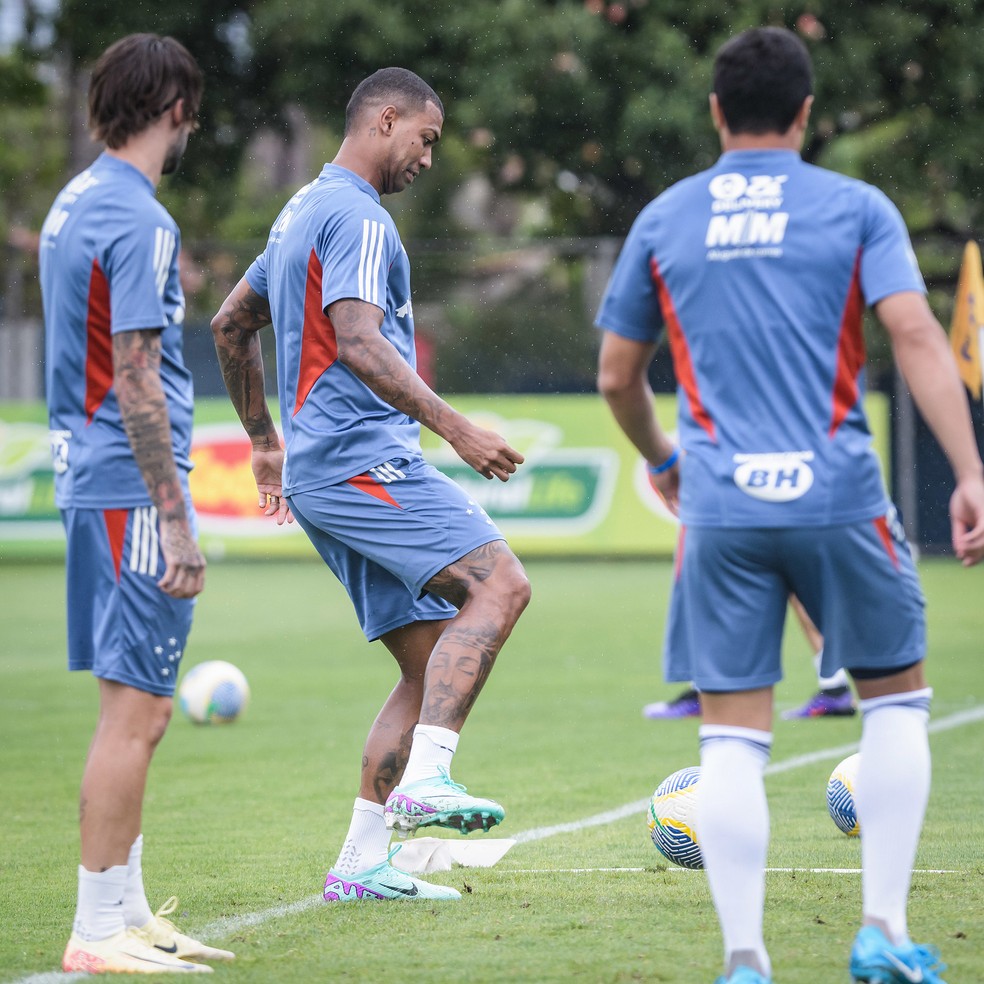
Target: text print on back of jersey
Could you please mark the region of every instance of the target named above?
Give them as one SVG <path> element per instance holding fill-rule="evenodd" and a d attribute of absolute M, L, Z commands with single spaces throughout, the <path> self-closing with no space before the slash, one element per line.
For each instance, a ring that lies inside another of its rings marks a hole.
<path fill-rule="evenodd" d="M 87 169 L 71 180 L 61 193 L 46 218 L 41 230 L 41 246 L 54 245 L 50 242 L 57 237 L 61 231 L 70 214 L 68 207 L 76 202 L 81 195 L 90 188 L 99 184 L 99 180 Z"/>
<path fill-rule="evenodd" d="M 705 244 L 709 250 L 708 259 L 720 260 L 759 255 L 779 256 L 790 213 L 780 210 L 783 203 L 783 185 L 788 179 L 787 175 L 756 175 L 748 177 L 738 173 L 717 174 L 709 183 L 708 189 L 712 197 L 711 215 L 705 236 Z"/>
<path fill-rule="evenodd" d="M 808 462 L 814 459 L 813 451 L 797 452 L 777 452 L 758 454 L 736 454 L 732 457 L 737 466 L 734 473 L 734 482 L 741 491 L 754 498 L 765 501 L 779 503 L 793 501 L 803 496 L 813 486 L 814 474 Z"/>

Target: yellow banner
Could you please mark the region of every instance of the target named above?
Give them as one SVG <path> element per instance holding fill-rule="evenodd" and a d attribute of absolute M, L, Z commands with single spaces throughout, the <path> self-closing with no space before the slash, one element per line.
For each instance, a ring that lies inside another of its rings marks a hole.
<path fill-rule="evenodd" d="M 950 333 L 950 341 L 961 379 L 975 398 L 980 398 L 982 391 L 982 375 L 980 341 L 981 330 L 984 326 L 984 276 L 980 251 L 976 242 L 971 241 L 966 244 L 960 271 Z"/>

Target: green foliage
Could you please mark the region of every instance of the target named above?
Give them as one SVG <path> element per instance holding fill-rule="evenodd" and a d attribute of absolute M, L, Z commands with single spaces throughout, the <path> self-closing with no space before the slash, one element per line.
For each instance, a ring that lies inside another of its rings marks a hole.
<path fill-rule="evenodd" d="M 495 236 L 521 242 L 547 237 L 623 235 L 644 203 L 680 177 L 713 163 L 719 148 L 706 109 L 713 57 L 719 45 L 736 31 L 759 24 L 787 25 L 803 36 L 815 61 L 816 101 L 805 153 L 809 159 L 881 185 L 903 211 L 940 314 L 946 317 L 964 240 L 984 236 L 980 162 L 984 149 L 979 103 L 984 73 L 979 47 L 984 11 L 980 2 L 813 0 L 808 6 L 753 0 L 729 5 L 710 0 L 367 0 L 181 0 L 157 6 L 119 4 L 116 0 L 63 0 L 50 48 L 0 58 L 0 218 L 36 228 L 64 177 L 67 143 L 61 97 L 37 83 L 34 62 L 69 68 L 63 82 L 81 88 L 84 68 L 115 38 L 135 29 L 172 33 L 199 58 L 207 77 L 201 132 L 192 139 L 181 171 L 161 184 L 161 197 L 182 226 L 185 244 L 222 244 L 208 277 L 207 318 L 235 278 L 220 268 L 231 243 L 260 243 L 284 200 L 335 155 L 351 89 L 382 65 L 405 64 L 431 82 L 445 103 L 448 118 L 433 168 L 408 193 L 387 199 L 418 271 L 420 241 L 441 242 L 449 279 L 473 261 L 449 255 L 448 241 L 468 239 L 480 258 Z M 481 296 L 450 298 L 444 330 L 467 342 L 442 356 L 451 380 L 474 379 L 474 368 L 495 348 L 533 364 L 568 352 L 590 374 L 591 312 L 577 311 L 576 290 L 565 299 L 552 276 L 539 295 L 521 298 L 538 330 L 526 332 L 523 313 Z M 275 162 L 258 160 L 255 139 L 264 130 L 279 135 L 287 149 L 310 148 Z M 478 174 L 492 194 L 472 215 L 461 210 L 462 189 Z M 878 370 L 889 364 L 884 336 L 871 332 L 869 349 Z M 498 359 L 487 378 L 505 380 L 508 363 Z"/>
<path fill-rule="evenodd" d="M 622 232 L 641 204 L 672 181 L 712 161 L 718 150 L 706 111 L 712 57 L 719 44 L 741 28 L 774 23 L 797 29 L 811 47 L 816 74 L 815 138 L 809 152 L 822 161 L 847 134 L 872 135 L 837 156 L 860 176 L 881 183 L 924 228 L 943 221 L 967 230 L 981 223 L 981 210 L 973 198 L 980 185 L 981 135 L 976 119 L 983 69 L 976 45 L 983 15 L 979 3 L 922 2 L 901 7 L 890 0 L 861 4 L 846 0 L 813 4 L 809 9 L 760 0 L 730 6 L 707 2 L 508 0 L 497 4 L 400 0 L 381 8 L 356 0 L 325 5 L 309 0 L 290 5 L 258 3 L 254 20 L 256 48 L 275 69 L 269 82 L 277 100 L 293 100 L 340 116 L 346 96 L 362 77 L 385 64 L 406 64 L 428 79 L 447 102 L 449 130 L 460 129 L 474 145 L 474 160 L 500 188 L 523 187 L 548 195 L 559 223 L 552 231 L 569 233 Z M 562 171 L 578 180 L 562 182 L 582 208 L 562 207 L 555 190 Z M 302 64 L 319 66 L 317 71 L 298 70 Z"/>
<path fill-rule="evenodd" d="M 395 680 L 395 666 L 380 644 L 366 646 L 343 590 L 319 562 L 211 565 L 187 652 L 190 663 L 216 658 L 237 663 L 251 681 L 252 703 L 244 718 L 230 727 L 195 728 L 177 712 L 151 769 L 144 820 L 144 876 L 153 906 L 179 895 L 178 926 L 238 952 L 237 961 L 216 971 L 228 984 L 390 978 L 396 965 L 429 982 L 543 982 L 712 981 L 720 971 L 721 943 L 704 875 L 665 867 L 649 842 L 642 811 L 582 830 L 520 841 L 493 869 L 458 868 L 427 877 L 460 888 L 465 899 L 446 905 L 387 904 L 329 907 L 316 901 L 325 870 L 334 860 L 347 828 L 365 732 Z M 503 651 L 462 735 L 454 773 L 477 793 L 500 797 L 508 811 L 501 838 L 587 818 L 645 799 L 664 776 L 698 760 L 694 721 L 654 723 L 640 717 L 641 704 L 674 692 L 659 682 L 658 653 L 672 571 L 671 563 L 537 563 L 527 564 L 535 598 Z M 6 565 L 4 606 L 0 606 L 0 774 L 4 776 L 0 964 L 5 982 L 53 972 L 70 929 L 75 899 L 78 783 L 96 714 L 96 687 L 89 674 L 64 671 L 63 571 L 59 565 Z M 940 945 L 953 981 L 977 981 L 984 962 L 980 925 L 984 796 L 979 748 L 982 722 L 969 717 L 962 726 L 932 735 L 934 785 L 917 867 L 956 873 L 915 875 L 909 921 L 914 937 Z M 860 876 L 799 871 L 768 874 L 766 934 L 778 980 L 791 984 L 840 981 L 860 914 Z M 953 560 L 922 563 L 933 646 L 928 671 L 935 690 L 934 721 L 984 704 L 979 571 L 964 571 Z M 774 868 L 857 868 L 860 844 L 839 834 L 827 816 L 822 792 L 839 753 L 768 777 Z M 855 718 L 776 722 L 775 764 L 857 742 L 861 723 Z M 786 680 L 777 689 L 778 709 L 800 703 L 816 684 L 804 637 L 794 627 L 786 638 Z"/>
<path fill-rule="evenodd" d="M 413 68 L 435 86 L 448 110 L 446 133 L 426 195 L 415 192 L 407 212 L 424 213 L 442 230 L 447 225 L 448 204 L 463 171 L 482 170 L 499 191 L 534 195 L 548 210 L 535 231 L 556 234 L 623 234 L 641 205 L 673 181 L 715 159 L 718 145 L 705 108 L 713 54 L 738 29 L 774 23 L 797 30 L 811 49 L 815 64 L 816 103 L 808 156 L 880 184 L 899 204 L 915 232 L 942 227 L 961 237 L 981 226 L 979 94 L 984 78 L 978 46 L 984 11 L 974 0 L 926 0 L 901 6 L 891 0 L 817 0 L 804 6 L 758 0 L 729 5 L 703 0 L 503 0 L 492 5 L 481 0 L 293 0 L 180 0 L 163 6 L 127 5 L 111 0 L 64 0 L 53 50 L 66 53 L 75 69 L 87 64 L 113 39 L 133 29 L 173 33 L 191 48 L 208 76 L 202 133 L 193 141 L 177 187 L 204 189 L 207 218 L 215 226 L 242 204 L 237 179 L 245 147 L 261 126 L 291 135 L 286 106 L 303 106 L 314 124 L 340 134 L 347 98 L 358 81 L 377 68 L 395 63 Z M 455 168 L 443 168 L 442 157 L 449 142 L 456 141 Z"/>
<path fill-rule="evenodd" d="M 86 70 L 109 44 L 127 33 L 148 32 L 174 36 L 185 45 L 200 64 L 207 82 L 200 116 L 201 130 L 191 141 L 180 170 L 171 181 L 178 190 L 202 189 L 206 214 L 194 229 L 188 222 L 185 231 L 206 231 L 208 221 L 213 226 L 235 206 L 236 178 L 247 142 L 261 122 L 283 128 L 283 120 L 270 109 L 265 82 L 257 73 L 262 65 L 254 58 L 249 38 L 247 8 L 251 5 L 232 0 L 177 0 L 163 4 L 127 4 L 112 0 L 64 0 L 56 24 L 59 49 L 66 51 L 73 71 Z"/>
<path fill-rule="evenodd" d="M 36 64 L 29 54 L 19 49 L 0 57 L 0 225 L 14 224 L 38 227 L 48 207 L 47 189 L 55 185 L 61 176 L 65 152 L 64 140 L 51 125 L 50 118 L 54 97 L 38 78 Z"/>

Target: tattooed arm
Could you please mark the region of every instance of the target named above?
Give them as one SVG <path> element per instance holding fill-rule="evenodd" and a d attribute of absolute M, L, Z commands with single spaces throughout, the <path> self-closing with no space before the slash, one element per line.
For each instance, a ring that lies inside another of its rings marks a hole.
<path fill-rule="evenodd" d="M 217 355 L 227 390 L 252 444 L 252 468 L 257 487 L 259 505 L 267 515 L 276 515 L 278 524 L 294 521 L 282 493 L 283 449 L 266 400 L 263 362 L 258 331 L 272 323 L 268 302 L 252 289 L 244 277 L 226 299 L 211 323 Z"/>
<path fill-rule="evenodd" d="M 177 598 L 192 598 L 203 589 L 206 563 L 191 530 L 173 451 L 169 416 L 160 376 L 161 353 L 160 332 L 157 328 L 116 333 L 113 337 L 114 388 L 123 422 L 133 454 L 158 513 L 161 547 L 166 565 L 165 573 L 157 585 L 166 593 Z"/>
<path fill-rule="evenodd" d="M 497 434 L 473 424 L 433 392 L 380 332 L 384 312 L 375 305 L 355 299 L 342 299 L 330 305 L 327 311 L 335 330 L 339 359 L 378 396 L 396 409 L 415 419 L 448 442 L 465 462 L 486 478 L 495 477 L 505 482 L 524 459 Z"/>

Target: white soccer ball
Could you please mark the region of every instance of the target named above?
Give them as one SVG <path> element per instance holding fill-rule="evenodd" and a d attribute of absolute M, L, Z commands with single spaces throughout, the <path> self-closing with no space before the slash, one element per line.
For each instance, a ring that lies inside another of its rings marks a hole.
<path fill-rule="evenodd" d="M 214 660 L 197 664 L 186 674 L 179 687 L 179 705 L 190 720 L 197 724 L 220 724 L 234 721 L 246 710 L 250 696 L 250 690 L 245 676 L 237 667 L 226 661 Z"/>
<path fill-rule="evenodd" d="M 652 842 L 666 859 L 679 866 L 692 869 L 702 869 L 703 863 L 696 828 L 696 797 L 700 774 L 700 767 L 688 767 L 675 772 L 660 783 L 652 796 L 648 811 L 648 825 Z"/>
<path fill-rule="evenodd" d="M 855 799 L 855 793 L 858 770 L 860 762 L 860 755 L 856 753 L 842 760 L 832 772 L 827 783 L 826 794 L 828 812 L 836 825 L 845 835 L 852 836 L 860 836 L 860 825 L 858 820 Z"/>

